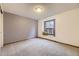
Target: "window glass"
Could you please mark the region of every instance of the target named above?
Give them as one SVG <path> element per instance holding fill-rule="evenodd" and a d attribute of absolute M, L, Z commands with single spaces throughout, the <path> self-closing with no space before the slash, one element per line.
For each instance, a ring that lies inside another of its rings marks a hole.
<path fill-rule="evenodd" d="M 45 21 L 44 24 L 44 32 L 48 33 L 48 35 L 55 35 L 55 19 L 53 20 Z"/>

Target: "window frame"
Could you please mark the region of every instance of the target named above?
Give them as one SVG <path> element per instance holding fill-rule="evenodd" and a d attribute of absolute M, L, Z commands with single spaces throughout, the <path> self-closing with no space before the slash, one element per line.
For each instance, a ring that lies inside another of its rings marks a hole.
<path fill-rule="evenodd" d="M 49 34 L 48 32 L 48 35 L 52 35 L 55 36 L 55 19 L 51 19 L 51 20 L 44 21 L 44 33 L 46 29 L 46 24 L 45 26 L 46 22 L 50 22 L 53 21 L 54 23 L 53 34 Z"/>

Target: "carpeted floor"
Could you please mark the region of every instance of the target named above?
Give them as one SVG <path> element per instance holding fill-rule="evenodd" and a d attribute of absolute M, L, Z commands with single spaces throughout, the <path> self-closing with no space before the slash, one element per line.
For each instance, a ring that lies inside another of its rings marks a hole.
<path fill-rule="evenodd" d="M 14 43 L 6 45 L 0 50 L 0 55 L 3 56 L 74 56 L 77 55 L 75 56 L 79 55 L 79 48 L 74 47 L 62 44 L 51 41 L 46 40 L 38 38 L 34 38 L 32 39 L 26 40 Z"/>

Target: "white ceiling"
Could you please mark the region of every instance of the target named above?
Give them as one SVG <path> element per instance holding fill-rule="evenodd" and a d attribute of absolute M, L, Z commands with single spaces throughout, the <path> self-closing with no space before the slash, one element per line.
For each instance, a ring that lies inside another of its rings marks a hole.
<path fill-rule="evenodd" d="M 77 3 L 68 3 L 70 4 L 66 3 L 3 3 L 2 6 L 3 11 L 15 14 L 26 17 L 31 18 L 37 20 L 45 18 L 49 16 L 52 16 L 59 13 L 72 9 L 77 8 L 79 8 L 79 4 Z M 41 6 L 45 9 L 42 13 L 38 13 L 34 12 L 33 8 L 36 6 L 38 6 L 39 5 Z"/>

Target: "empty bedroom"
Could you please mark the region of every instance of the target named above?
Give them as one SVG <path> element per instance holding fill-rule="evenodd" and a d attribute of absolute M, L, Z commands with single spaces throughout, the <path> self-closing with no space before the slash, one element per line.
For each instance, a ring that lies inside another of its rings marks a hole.
<path fill-rule="evenodd" d="M 79 3 L 0 3 L 0 56 L 79 56 Z"/>

